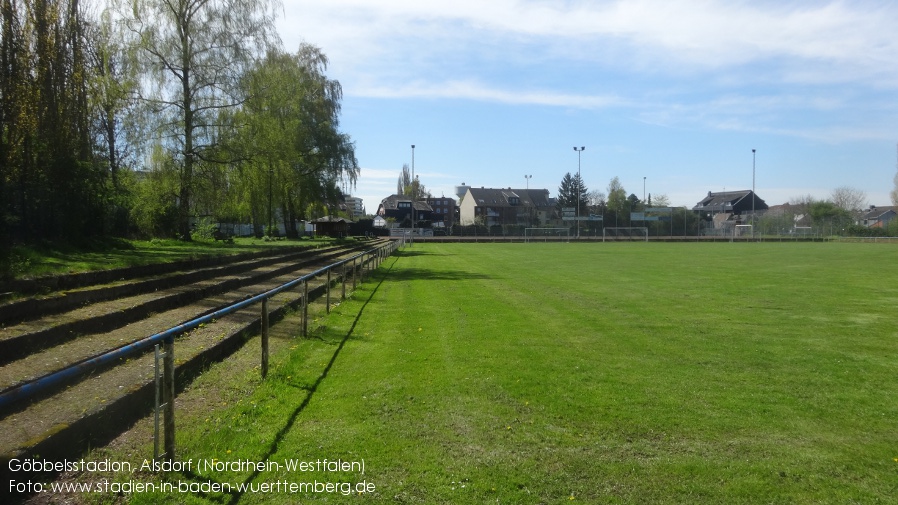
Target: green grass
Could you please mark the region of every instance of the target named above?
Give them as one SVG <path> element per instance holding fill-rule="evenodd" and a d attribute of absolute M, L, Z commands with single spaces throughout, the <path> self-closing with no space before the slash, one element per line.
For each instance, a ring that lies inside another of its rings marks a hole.
<path fill-rule="evenodd" d="M 258 493 L 166 496 L 169 501 L 192 503 L 598 503 L 891 503 L 898 494 L 898 335 L 895 322 L 898 270 L 895 246 L 870 244 L 637 244 L 417 244 L 385 262 L 378 273 L 322 323 L 315 338 L 300 341 L 277 357 L 270 379 L 260 383 L 252 374 L 232 378 L 234 395 L 196 420 L 183 420 L 178 432 L 179 458 L 266 461 L 336 459 L 365 462 L 365 474 L 279 471 L 170 474 L 166 479 L 239 483 L 368 481 L 377 489 L 368 495 Z M 135 494 L 134 503 L 159 501 L 159 495 Z"/>

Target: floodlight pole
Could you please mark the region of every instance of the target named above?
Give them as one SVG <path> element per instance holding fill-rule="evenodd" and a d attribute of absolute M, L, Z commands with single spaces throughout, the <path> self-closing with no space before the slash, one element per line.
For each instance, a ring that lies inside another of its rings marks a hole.
<path fill-rule="evenodd" d="M 751 239 L 754 240 L 755 238 L 755 199 L 757 199 L 757 195 L 755 195 L 755 151 L 753 148 L 751 151 Z"/>
<path fill-rule="evenodd" d="M 577 238 L 580 239 L 580 197 L 582 180 L 581 175 L 581 154 L 584 149 L 585 151 L 585 146 L 582 146 L 578 149 L 575 145 L 573 148 L 578 154 L 578 178 L 576 186 L 577 194 L 577 210 L 576 214 L 577 224 Z"/>
<path fill-rule="evenodd" d="M 529 181 L 532 175 L 525 175 L 526 187 L 527 192 L 526 199 L 527 202 L 530 202 L 529 191 Z M 531 208 L 529 204 L 527 207 L 527 226 L 532 226 Z"/>
<path fill-rule="evenodd" d="M 415 221 L 415 201 L 416 197 L 415 176 L 415 171 L 414 154 L 415 144 L 411 145 L 412 153 L 412 178 L 411 182 L 412 196 L 411 217 L 411 221 L 412 227 L 410 235 L 410 241 L 413 246 L 414 241 Z"/>

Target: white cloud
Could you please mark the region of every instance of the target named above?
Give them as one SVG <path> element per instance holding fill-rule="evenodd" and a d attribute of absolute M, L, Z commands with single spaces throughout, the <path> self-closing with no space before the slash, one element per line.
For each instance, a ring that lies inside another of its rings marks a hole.
<path fill-rule="evenodd" d="M 355 88 L 347 93 L 356 96 L 386 98 L 424 98 L 428 99 L 455 98 L 513 104 L 546 105 L 592 109 L 624 105 L 625 101 L 615 96 L 596 96 L 567 94 L 548 91 L 519 91 L 493 88 L 469 79 L 469 81 L 450 81 L 439 83 L 431 83 L 420 81 L 397 87 L 377 86 Z"/>
<path fill-rule="evenodd" d="M 469 52 L 505 50 L 511 53 L 526 46 L 534 59 L 564 56 L 572 60 L 591 59 L 646 68 L 656 66 L 722 69 L 762 61 L 789 63 L 779 70 L 784 78 L 831 81 L 844 79 L 848 70 L 853 79 L 897 80 L 898 70 L 894 57 L 898 49 L 891 22 L 898 14 L 898 7 L 867 2 L 794 2 L 765 4 L 738 2 L 679 0 L 621 0 L 613 2 L 556 2 L 509 0 L 464 0 L 423 2 L 396 0 L 330 0 L 326 2 L 287 0 L 285 25 L 311 42 L 317 42 L 356 65 L 389 74 L 402 74 L 402 65 L 412 68 L 426 62 L 438 68 L 453 51 Z"/>

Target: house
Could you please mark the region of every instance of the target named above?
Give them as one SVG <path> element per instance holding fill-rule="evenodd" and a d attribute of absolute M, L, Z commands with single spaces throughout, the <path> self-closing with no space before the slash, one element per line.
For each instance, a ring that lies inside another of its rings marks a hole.
<path fill-rule="evenodd" d="M 462 225 L 470 225 L 479 222 L 487 226 L 500 225 L 512 225 L 535 226 L 541 224 L 547 224 L 558 219 L 558 213 L 555 207 L 555 201 L 549 197 L 549 191 L 545 189 L 518 189 L 476 188 L 468 187 L 459 207 L 459 220 Z"/>
<path fill-rule="evenodd" d="M 734 225 L 742 224 L 745 216 L 750 216 L 754 211 L 757 215 L 767 210 L 769 206 L 751 190 L 740 190 L 738 191 L 728 191 L 716 193 L 709 191 L 706 197 L 695 205 L 692 210 L 697 213 L 704 221 L 712 223 L 711 228 L 719 231 L 724 230 L 730 230 Z"/>
<path fill-rule="evenodd" d="M 377 215 L 382 217 L 386 220 L 392 219 L 401 227 L 411 227 L 412 211 L 414 202 L 414 217 L 418 224 L 424 221 L 431 221 L 433 210 L 429 204 L 423 200 L 412 201 L 411 197 L 403 195 L 396 195 L 394 194 L 382 200 L 378 208 Z"/>
<path fill-rule="evenodd" d="M 706 197 L 693 207 L 693 211 L 713 214 L 724 213 L 738 215 L 749 214 L 753 211 L 758 212 L 763 211 L 768 209 L 768 205 L 751 190 L 741 190 L 739 191 L 733 191 L 714 193 L 709 191 Z"/>
<path fill-rule="evenodd" d="M 860 224 L 869 228 L 884 228 L 888 227 L 890 221 L 898 216 L 898 207 L 888 206 L 878 207 L 872 204 L 869 209 L 864 212 L 860 220 Z"/>

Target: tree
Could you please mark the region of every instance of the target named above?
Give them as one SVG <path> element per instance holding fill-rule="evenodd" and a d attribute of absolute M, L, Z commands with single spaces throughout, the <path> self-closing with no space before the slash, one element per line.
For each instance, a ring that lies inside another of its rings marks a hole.
<path fill-rule="evenodd" d="M 898 206 L 898 172 L 897 172 L 893 179 L 893 188 L 890 194 L 892 205 Z"/>
<path fill-rule="evenodd" d="M 849 212 L 856 212 L 865 208 L 868 202 L 866 194 L 861 190 L 846 186 L 842 186 L 833 190 L 831 196 L 831 202 L 838 207 Z"/>
<path fill-rule="evenodd" d="M 614 213 L 615 219 L 615 226 L 617 226 L 620 214 L 629 209 L 629 204 L 625 190 L 616 175 L 609 183 L 608 190 L 608 201 L 607 205 L 609 210 Z"/>
<path fill-rule="evenodd" d="M 229 204 L 235 214 L 244 215 L 248 213 L 259 231 L 263 223 L 270 228 L 278 208 L 288 236 L 298 235 L 295 225 L 297 219 L 321 212 L 334 213 L 336 204 L 342 197 L 341 183 L 354 186 L 359 170 L 351 137 L 339 131 L 339 117 L 342 89 L 339 82 L 325 76 L 328 60 L 318 47 L 303 43 L 295 55 L 272 50 L 244 76 L 243 83 L 246 102 L 227 119 L 239 133 L 218 147 L 227 153 L 221 157 L 240 160 L 231 170 L 237 171 L 235 194 Z"/>
<path fill-rule="evenodd" d="M 583 183 L 580 174 L 573 175 L 569 172 L 564 176 L 558 189 L 557 206 L 559 210 L 566 207 L 578 209 L 578 215 L 583 216 L 589 215 L 587 211 L 589 203 L 589 192 Z"/>
<path fill-rule="evenodd" d="M 88 69 L 85 52 L 89 42 L 88 23 L 78 0 L 33 0 L 25 2 L 2 0 L 0 5 L 0 138 L 0 241 L 5 246 L 12 241 L 46 239 L 76 239 L 102 231 L 105 176 L 94 161 L 94 140 L 90 128 Z"/>
<path fill-rule="evenodd" d="M 813 225 L 822 228 L 829 227 L 831 233 L 848 226 L 852 223 L 852 216 L 851 212 L 830 201 L 822 200 L 815 200 L 808 205 L 808 212 L 812 220 Z"/>
<path fill-rule="evenodd" d="M 654 195 L 654 198 L 650 193 L 648 200 L 649 207 L 671 207 L 670 201 L 668 196 L 664 194 L 660 194 Z"/>
<path fill-rule="evenodd" d="M 397 194 L 411 197 L 412 199 L 416 201 L 422 198 L 428 198 L 432 196 L 423 184 L 421 184 L 419 177 L 415 176 L 413 181 L 411 172 L 408 164 L 404 164 L 397 182 Z"/>
<path fill-rule="evenodd" d="M 212 157 L 217 143 L 222 137 L 222 129 L 230 125 L 218 122 L 222 112 L 238 107 L 245 99 L 240 85 L 242 77 L 249 64 L 275 40 L 272 8 L 274 0 L 121 0 L 120 11 L 139 44 L 142 67 L 148 75 L 141 82 L 145 85 L 143 98 L 158 115 L 158 135 L 179 165 L 179 204 L 178 221 L 179 237 L 190 240 L 190 218 L 195 186 L 195 168 L 199 162 L 223 162 Z"/>
<path fill-rule="evenodd" d="M 894 206 L 898 206 L 898 174 L 897 172 L 893 179 L 894 184 L 894 188 L 890 193 L 891 201 Z"/>

